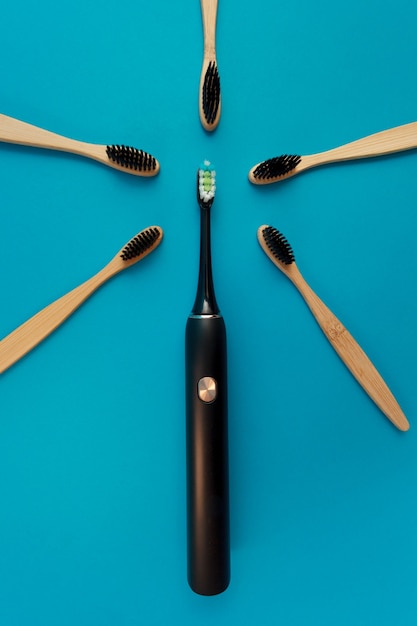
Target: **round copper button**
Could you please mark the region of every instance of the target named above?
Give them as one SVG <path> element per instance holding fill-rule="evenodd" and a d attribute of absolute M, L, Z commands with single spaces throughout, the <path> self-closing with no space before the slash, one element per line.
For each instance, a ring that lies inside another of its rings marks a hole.
<path fill-rule="evenodd" d="M 214 378 L 210 377 L 202 377 L 198 382 L 198 395 L 201 400 L 206 403 L 211 403 L 216 399 L 217 393 L 217 384 Z"/>

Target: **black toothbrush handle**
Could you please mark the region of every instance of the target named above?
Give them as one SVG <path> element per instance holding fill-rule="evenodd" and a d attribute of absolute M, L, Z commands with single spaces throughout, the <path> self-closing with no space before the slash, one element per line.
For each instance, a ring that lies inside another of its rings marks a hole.
<path fill-rule="evenodd" d="M 203 595 L 215 595 L 225 590 L 229 584 L 230 576 L 229 501 L 228 470 L 227 368 L 226 330 L 223 318 L 219 315 L 193 315 L 188 318 L 186 329 L 186 411 L 187 457 L 187 508 L 188 540 L 188 581 L 194 591 Z"/>

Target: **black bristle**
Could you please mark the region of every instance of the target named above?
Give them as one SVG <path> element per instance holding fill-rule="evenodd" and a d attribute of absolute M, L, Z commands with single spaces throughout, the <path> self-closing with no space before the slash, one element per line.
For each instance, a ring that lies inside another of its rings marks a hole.
<path fill-rule="evenodd" d="M 109 159 L 113 162 L 123 167 L 138 171 L 152 171 L 156 169 L 156 159 L 148 153 L 129 146 L 119 145 L 111 145 L 106 147 L 106 152 Z"/>
<path fill-rule="evenodd" d="M 295 258 L 291 247 L 286 238 L 275 228 L 271 226 L 268 226 L 263 229 L 262 233 L 265 243 L 274 256 L 285 265 L 289 265 L 295 261 Z"/>
<path fill-rule="evenodd" d="M 202 92 L 202 106 L 205 118 L 208 124 L 212 124 L 214 122 L 217 115 L 220 103 L 220 80 L 218 68 L 215 62 L 210 62 L 207 69 L 204 80 Z"/>
<path fill-rule="evenodd" d="M 157 240 L 160 236 L 160 230 L 157 228 L 150 228 L 143 231 L 130 240 L 123 249 L 120 255 L 123 260 L 126 261 L 132 259 L 141 255 L 149 249 Z"/>
<path fill-rule="evenodd" d="M 254 177 L 260 179 L 265 179 L 278 178 L 287 174 L 293 170 L 301 161 L 301 156 L 295 155 L 281 155 L 281 156 L 272 158 L 262 162 L 254 169 L 253 174 Z"/>

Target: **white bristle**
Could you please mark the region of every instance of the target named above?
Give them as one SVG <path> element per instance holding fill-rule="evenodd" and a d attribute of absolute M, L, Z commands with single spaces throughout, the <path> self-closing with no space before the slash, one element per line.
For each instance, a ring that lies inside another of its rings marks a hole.
<path fill-rule="evenodd" d="M 199 168 L 198 173 L 198 193 L 201 200 L 207 203 L 213 200 L 215 194 L 216 188 L 215 180 L 216 174 L 215 170 L 210 169 L 211 165 L 209 160 L 204 160 L 203 165 Z M 207 174 L 209 174 L 209 180 L 210 188 L 211 189 L 207 190 Z"/>

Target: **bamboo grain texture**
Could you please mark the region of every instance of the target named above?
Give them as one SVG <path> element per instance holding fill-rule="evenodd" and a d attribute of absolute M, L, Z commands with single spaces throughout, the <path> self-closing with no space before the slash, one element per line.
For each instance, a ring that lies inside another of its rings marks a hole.
<path fill-rule="evenodd" d="M 123 249 L 101 270 L 83 283 L 45 307 L 21 325 L 0 341 L 0 375 L 35 347 L 55 330 L 88 298 L 101 286 L 112 277 L 143 259 L 159 245 L 162 239 L 163 231 L 158 227 L 149 227 L 149 229 L 159 229 L 159 238 L 145 251 L 141 255 L 124 261 L 120 255 Z"/>
<path fill-rule="evenodd" d="M 213 131 L 217 126 L 220 118 L 221 110 L 221 95 L 220 98 L 217 113 L 213 122 L 208 123 L 205 116 L 203 106 L 203 90 L 206 74 L 210 64 L 213 63 L 217 66 L 216 45 L 216 28 L 217 20 L 218 0 L 201 0 L 201 8 L 203 28 L 203 58 L 199 88 L 199 115 L 202 126 L 208 131 Z"/>
<path fill-rule="evenodd" d="M 201 0 L 201 6 L 203 26 L 204 48 L 204 58 L 210 60 L 216 60 L 216 28 L 218 4 L 218 0 Z"/>
<path fill-rule="evenodd" d="M 395 398 L 380 374 L 366 354 L 346 328 L 313 291 L 301 275 L 295 263 L 293 263 L 288 275 L 300 292 L 327 338 L 339 356 L 359 383 L 380 409 L 397 428 L 404 431 L 409 430 L 409 423 Z"/>
<path fill-rule="evenodd" d="M 249 180 L 253 183 L 259 185 L 269 184 L 281 181 L 296 175 L 306 170 L 323 165 L 352 160 L 357 160 L 387 155 L 417 148 L 417 122 L 413 122 L 381 131 L 345 144 L 322 152 L 301 156 L 300 162 L 288 172 L 278 176 L 262 177 L 256 176 L 255 170 L 272 159 L 261 162 L 252 167 L 249 172 Z M 282 155 L 283 159 L 288 155 Z M 281 157 L 273 157 L 278 160 Z"/>
<path fill-rule="evenodd" d="M 0 342 L 0 373 L 2 373 L 25 355 L 49 335 L 69 317 L 80 305 L 112 275 L 108 271 L 102 270 L 98 274 L 49 305 L 29 319 Z"/>
<path fill-rule="evenodd" d="M 346 160 L 350 160 L 380 156 L 397 152 L 413 149 L 417 147 L 417 121 L 376 133 L 332 149 L 311 155 L 303 156 L 300 164 L 296 169 L 305 169 L 319 165 Z"/>
<path fill-rule="evenodd" d="M 11 117 L 0 113 L 0 141 L 13 144 L 59 151 L 65 152 L 92 159 L 117 170 L 134 175 L 147 176 L 154 176 L 159 170 L 159 164 L 156 160 L 156 166 L 154 171 L 148 171 L 144 170 L 138 171 L 130 169 L 115 162 L 110 160 L 107 151 L 107 145 L 84 142 L 61 135 Z"/>
<path fill-rule="evenodd" d="M 272 255 L 261 234 L 265 226 L 261 226 L 258 231 L 258 239 L 261 246 L 270 259 L 291 281 L 299 291 L 328 340 L 357 381 L 388 419 L 401 431 L 407 431 L 409 427 L 409 422 L 391 391 L 367 355 L 337 317 L 329 309 L 305 281 L 295 262 L 285 265 Z"/>

